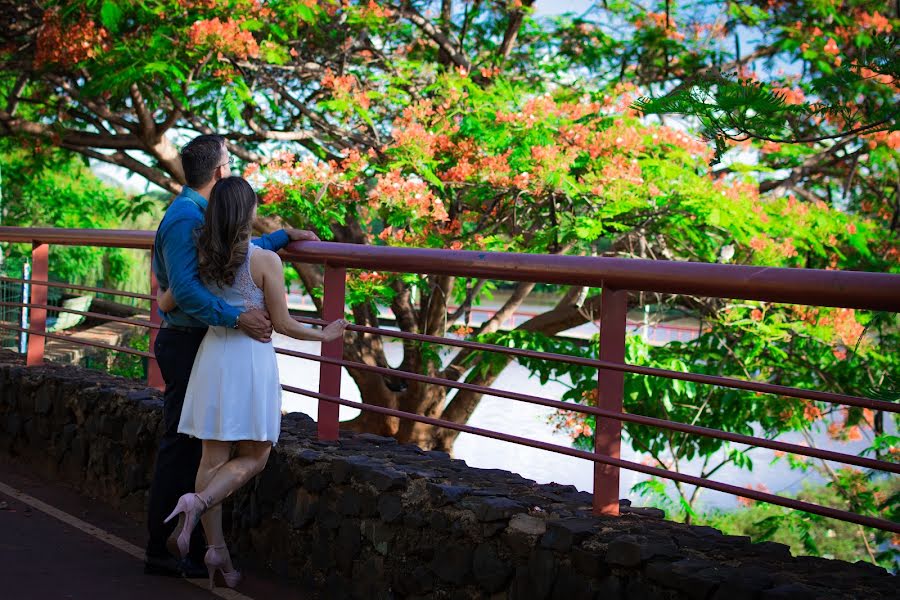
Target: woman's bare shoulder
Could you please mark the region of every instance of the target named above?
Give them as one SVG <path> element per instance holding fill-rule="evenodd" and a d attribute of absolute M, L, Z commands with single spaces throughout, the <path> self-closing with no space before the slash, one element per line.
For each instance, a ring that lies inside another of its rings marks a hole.
<path fill-rule="evenodd" d="M 266 249 L 258 247 L 254 249 L 254 250 L 251 256 L 251 262 L 255 261 L 263 265 L 270 265 L 281 264 L 281 258 L 276 252 Z"/>
<path fill-rule="evenodd" d="M 275 252 L 265 249 L 257 247 L 252 253 L 250 257 L 250 272 L 258 286 L 262 278 L 260 276 L 266 273 L 280 273 L 282 270 L 282 262 L 280 256 Z"/>

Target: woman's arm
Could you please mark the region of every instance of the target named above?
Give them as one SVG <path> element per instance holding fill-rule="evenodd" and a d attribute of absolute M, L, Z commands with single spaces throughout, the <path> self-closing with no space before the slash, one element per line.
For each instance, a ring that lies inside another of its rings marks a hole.
<path fill-rule="evenodd" d="M 157 295 L 157 301 L 160 311 L 167 313 L 173 311 L 177 306 L 174 296 L 170 288 L 166 290 L 158 290 Z"/>
<path fill-rule="evenodd" d="M 314 329 L 300 324 L 290 316 L 287 305 L 282 262 L 279 256 L 273 252 L 258 250 L 253 253 L 251 260 L 251 269 L 255 270 L 262 275 L 262 285 L 266 306 L 275 331 L 282 334 L 298 339 L 325 341 L 330 341 L 342 337 L 348 321 L 341 319 L 335 320 L 321 330 Z M 259 269 L 252 269 L 257 265 Z"/>

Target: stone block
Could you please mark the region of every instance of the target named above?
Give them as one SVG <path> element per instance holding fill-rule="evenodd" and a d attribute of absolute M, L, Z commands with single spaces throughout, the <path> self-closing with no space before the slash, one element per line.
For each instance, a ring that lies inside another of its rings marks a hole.
<path fill-rule="evenodd" d="M 364 442 L 378 446 L 396 446 L 398 443 L 396 439 L 392 437 L 379 435 L 368 433 L 360 433 L 354 437 L 358 441 Z"/>
<path fill-rule="evenodd" d="M 605 560 L 605 555 L 593 550 L 576 547 L 569 552 L 570 559 L 573 568 L 593 579 L 600 580 L 608 576 L 611 571 L 610 567 Z"/>
<path fill-rule="evenodd" d="M 368 520 L 362 522 L 361 526 L 362 534 L 371 544 L 374 550 L 379 554 L 383 556 L 388 554 L 396 532 L 395 528 L 377 520 Z"/>
<path fill-rule="evenodd" d="M 467 540 L 450 540 L 445 544 L 435 553 L 430 565 L 431 570 L 441 579 L 446 582 L 457 585 L 462 584 L 466 581 L 471 573 L 472 567 L 473 551 L 467 544 Z"/>
<path fill-rule="evenodd" d="M 546 598 L 553 588 L 558 570 L 558 566 L 557 561 L 552 552 L 544 549 L 537 549 L 531 555 L 528 561 L 528 573 L 532 588 L 537 598 Z"/>
<path fill-rule="evenodd" d="M 572 518 L 570 519 L 556 519 L 547 521 L 547 530 L 541 539 L 541 546 L 559 552 L 566 552 L 574 545 L 582 541 L 599 528 L 598 519 L 582 518 Z"/>
<path fill-rule="evenodd" d="M 552 600 L 593 600 L 595 592 L 594 587 L 588 578 L 567 568 L 567 569 L 560 568 L 560 570 L 550 596 Z"/>
<path fill-rule="evenodd" d="M 341 515 L 348 516 L 357 516 L 360 514 L 362 501 L 360 493 L 351 488 L 347 488 L 337 497 L 336 508 Z"/>
<path fill-rule="evenodd" d="M 323 473 L 317 470 L 311 470 L 303 474 L 303 487 L 314 493 L 318 493 L 324 490 L 330 486 L 330 479 L 326 477 Z"/>
<path fill-rule="evenodd" d="M 403 515 L 403 507 L 401 497 L 391 494 L 383 494 L 378 496 L 377 505 L 377 511 L 382 520 L 387 523 L 392 523 L 398 520 Z"/>
<path fill-rule="evenodd" d="M 828 591 L 821 588 L 816 588 L 804 584 L 796 583 L 785 583 L 775 587 L 765 590 L 759 595 L 760 600 L 818 600 L 829 596 Z"/>
<path fill-rule="evenodd" d="M 433 506 L 439 507 L 458 502 L 471 492 L 471 487 L 448 484 L 429 483 L 425 485 L 429 498 Z"/>
<path fill-rule="evenodd" d="M 527 512 L 527 508 L 520 503 L 505 497 L 500 497 L 489 496 L 485 497 L 469 497 L 460 502 L 461 507 L 472 511 L 479 521 L 495 521 L 504 519 L 508 519 L 515 514 L 520 513 Z"/>
<path fill-rule="evenodd" d="M 612 541 L 608 546 L 606 558 L 607 562 L 615 566 L 628 567 L 637 567 L 641 562 L 642 555 L 640 542 L 633 536 L 623 536 Z"/>
<path fill-rule="evenodd" d="M 409 478 L 405 473 L 391 467 L 374 467 L 370 468 L 362 469 L 354 476 L 362 483 L 372 484 L 378 492 L 385 492 L 391 490 L 403 489 L 407 486 Z"/>
<path fill-rule="evenodd" d="M 288 502 L 288 513 L 291 524 L 296 528 L 301 528 L 307 525 L 316 515 L 318 511 L 319 497 L 302 488 L 297 488 L 292 495 L 292 500 Z"/>
<path fill-rule="evenodd" d="M 359 553 L 361 545 L 360 522 L 352 519 L 345 519 L 339 526 L 335 542 L 335 561 L 339 569 L 346 575 L 351 575 L 353 562 Z"/>
<path fill-rule="evenodd" d="M 479 586 L 488 592 L 493 593 L 505 588 L 513 570 L 511 563 L 507 560 L 502 559 L 498 554 L 494 546 L 485 542 L 477 546 L 473 554 L 473 571 L 474 577 Z"/>
<path fill-rule="evenodd" d="M 651 562 L 645 567 L 644 572 L 650 581 L 655 583 L 662 588 L 679 590 L 687 598 L 699 600 L 706 600 L 725 578 L 723 571 L 716 564 L 709 561 L 694 559 L 684 559 L 676 562 L 658 561 Z"/>

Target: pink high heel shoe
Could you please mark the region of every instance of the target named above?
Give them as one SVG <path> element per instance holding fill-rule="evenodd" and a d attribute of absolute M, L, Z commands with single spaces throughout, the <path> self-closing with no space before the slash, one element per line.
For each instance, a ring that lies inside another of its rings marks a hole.
<path fill-rule="evenodd" d="M 241 579 L 241 573 L 234 569 L 226 572 L 225 567 L 229 564 L 230 560 L 226 545 L 212 545 L 207 547 L 207 551 L 204 557 L 204 562 L 207 567 L 209 575 L 210 590 L 214 590 L 215 586 L 214 577 L 217 570 L 221 572 L 226 584 L 228 588 L 233 588 L 237 586 Z"/>
<path fill-rule="evenodd" d="M 191 534 L 198 523 L 202 514 L 209 508 L 208 504 L 197 493 L 188 493 L 180 497 L 173 512 L 163 521 L 167 523 L 177 515 L 181 514 L 184 518 L 183 525 L 176 541 L 179 552 L 182 558 L 186 557 L 189 551 Z"/>

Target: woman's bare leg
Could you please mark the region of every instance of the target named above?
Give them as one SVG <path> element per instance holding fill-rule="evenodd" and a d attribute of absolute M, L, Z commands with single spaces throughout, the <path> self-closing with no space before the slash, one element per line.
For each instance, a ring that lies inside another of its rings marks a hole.
<path fill-rule="evenodd" d="M 212 440 L 202 440 L 202 456 L 195 483 L 195 489 L 207 503 L 207 499 L 202 493 L 222 467 L 230 461 L 233 443 L 231 442 Z M 220 504 L 209 508 L 201 517 L 203 527 L 207 545 L 216 546 L 225 544 L 222 526 L 222 513 Z"/>
<path fill-rule="evenodd" d="M 201 488 L 198 481 L 197 492 L 210 508 L 217 505 L 261 471 L 265 466 L 272 446 L 271 442 L 245 441 L 238 441 L 236 445 L 236 451 L 235 456 L 217 468 L 209 481 Z"/>
<path fill-rule="evenodd" d="M 197 492 L 209 508 L 201 517 L 208 546 L 226 546 L 222 524 L 222 514 L 221 503 L 230 495 L 245 484 L 265 467 L 272 446 L 271 442 L 243 441 L 236 442 L 236 455 L 229 460 L 231 449 L 231 442 L 203 440 L 203 456 L 196 483 Z M 229 556 L 225 571 L 232 571 L 233 567 Z"/>

